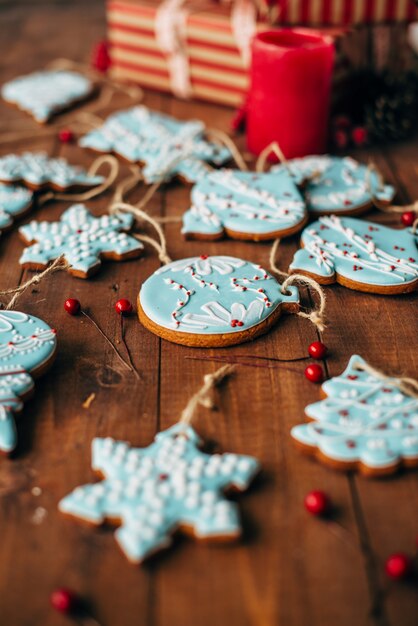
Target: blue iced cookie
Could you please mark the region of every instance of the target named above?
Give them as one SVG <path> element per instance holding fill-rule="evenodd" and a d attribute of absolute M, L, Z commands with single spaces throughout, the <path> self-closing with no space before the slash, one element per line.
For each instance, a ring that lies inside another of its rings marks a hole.
<path fill-rule="evenodd" d="M 309 423 L 296 426 L 291 430 L 292 437 L 307 452 L 315 456 L 321 461 L 336 468 L 345 470 L 358 469 L 364 474 L 375 475 L 391 473 L 400 465 L 413 466 L 418 465 L 418 400 L 400 389 L 398 378 L 383 378 L 359 369 L 366 362 L 360 357 L 353 354 L 346 369 L 340 376 L 332 378 L 323 384 L 322 388 L 327 398 L 307 406 L 305 410 Z"/>
<path fill-rule="evenodd" d="M 74 71 L 54 70 L 42 70 L 14 79 L 4 84 L 1 90 L 1 95 L 6 102 L 16 105 L 20 109 L 30 114 L 38 123 L 46 123 L 55 114 L 70 107 L 74 104 L 89 97 L 94 90 L 94 85 L 90 79 Z"/>
<path fill-rule="evenodd" d="M 373 170 L 349 157 L 338 157 L 326 155 L 310 156 L 289 160 L 286 164 L 273 167 L 271 171 L 281 171 L 285 169 L 293 176 L 295 183 L 303 188 L 308 211 L 318 215 L 328 215 L 336 213 L 342 215 L 359 214 L 369 209 L 374 205 L 387 205 L 391 203 L 395 194 L 394 188 L 390 185 L 383 184 L 378 174 Z"/>
<path fill-rule="evenodd" d="M 97 438 L 92 442 L 92 468 L 103 476 L 102 482 L 89 484 L 77 488 L 60 502 L 59 509 L 63 512 L 95 524 L 100 524 L 108 520 L 121 524 L 114 536 L 129 560 L 137 564 L 172 543 L 172 535 L 179 530 L 191 531 L 199 539 L 236 539 L 241 533 L 238 505 L 224 497 L 224 490 L 232 488 L 244 491 L 260 468 L 256 458 L 234 454 L 206 454 L 198 450 L 202 442 L 192 428 L 177 424 L 158 434 L 152 444 L 145 448 L 135 448 L 124 442 Z"/>
<path fill-rule="evenodd" d="M 76 188 L 88 188 L 104 183 L 104 177 L 99 175 L 90 175 L 83 168 L 71 165 L 63 158 L 53 158 L 42 152 L 26 152 L 21 154 L 9 154 L 0 158 L 0 181 L 5 184 L 20 183 L 31 189 L 36 190 L 48 188 L 64 191 Z"/>
<path fill-rule="evenodd" d="M 31 207 L 33 199 L 33 193 L 26 188 L 13 185 L 5 185 L 0 183 L 0 233 L 9 229 L 13 224 L 14 220 L 25 214 Z"/>
<path fill-rule="evenodd" d="M 83 204 L 77 204 L 72 206 L 63 213 L 59 222 L 41 222 L 33 221 L 21 227 L 18 231 L 25 243 L 30 244 L 24 251 L 19 261 L 22 266 L 31 269 L 43 269 L 51 262 L 63 255 L 70 265 L 69 272 L 73 275 L 80 278 L 87 278 L 99 270 L 101 263 L 101 259 L 106 259 L 120 261 L 138 257 L 143 249 L 143 244 L 125 232 L 130 230 L 134 221 L 133 216 L 127 213 L 120 213 L 112 215 L 93 216 Z"/>
<path fill-rule="evenodd" d="M 418 283 L 418 251 L 415 237 L 410 229 L 397 230 L 363 220 L 348 217 L 324 216 L 304 229 L 301 239 L 302 249 L 296 253 L 290 266 L 291 271 L 306 274 L 313 277 L 321 284 L 329 284 L 337 282 L 347 287 L 361 291 L 386 294 L 396 294 L 414 291 Z"/>
<path fill-rule="evenodd" d="M 23 401 L 32 393 L 34 385 L 33 378 L 43 373 L 52 360 L 56 349 L 56 339 L 55 332 L 43 321 L 35 317 L 21 312 L 0 310 L 0 452 L 11 453 L 16 446 L 17 438 L 14 415 L 23 409 Z"/>
<path fill-rule="evenodd" d="M 196 183 L 191 192 L 192 207 L 184 214 L 182 232 L 188 238 L 207 240 L 220 238 L 225 234 L 233 238 L 258 241 L 291 235 L 301 229 L 306 221 L 307 215 L 302 197 L 286 170 L 275 173 L 257 173 L 245 172 L 228 169 L 221 169 L 207 174 Z"/>
<path fill-rule="evenodd" d="M 166 115 L 152 111 L 144 106 L 136 106 L 127 110 L 115 113 L 109 116 L 102 126 L 88 133 L 79 142 L 80 146 L 104 153 L 112 152 L 133 163 L 143 164 L 143 177 L 148 184 L 162 179 L 166 182 L 176 177 L 192 183 L 208 173 L 208 163 L 220 165 L 232 158 L 229 150 L 205 139 L 205 126 L 202 122 L 195 120 L 183 122 Z"/>
<path fill-rule="evenodd" d="M 156 334 L 173 342 L 196 347 L 210 347 L 234 345 L 248 341 L 268 331 L 283 311 L 297 311 L 299 307 L 298 288 L 291 286 L 285 294 L 276 279 L 260 266 L 241 259 L 227 256 L 203 256 L 176 261 L 162 267 L 143 283 L 138 298 L 138 315 L 144 326 Z"/>

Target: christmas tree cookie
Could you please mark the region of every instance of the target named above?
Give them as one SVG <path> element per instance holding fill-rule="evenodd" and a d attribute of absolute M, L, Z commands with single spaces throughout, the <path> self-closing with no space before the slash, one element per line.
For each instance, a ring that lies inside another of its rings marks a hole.
<path fill-rule="evenodd" d="M 400 379 L 387 377 L 366 371 L 362 367 L 367 364 L 361 357 L 353 355 L 343 373 L 325 382 L 322 387 L 325 399 L 307 406 L 305 410 L 306 416 L 310 421 L 306 424 L 295 426 L 291 432 L 292 437 L 302 449 L 319 460 L 338 469 L 349 470 L 356 469 L 367 475 L 378 475 L 392 473 L 401 465 L 410 466 L 418 466 L 418 403 L 417 392 L 410 394 L 404 390 Z"/>

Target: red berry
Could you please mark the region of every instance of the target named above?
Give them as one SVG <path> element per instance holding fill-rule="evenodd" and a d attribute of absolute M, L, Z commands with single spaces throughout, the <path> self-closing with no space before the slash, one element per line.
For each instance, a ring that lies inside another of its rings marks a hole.
<path fill-rule="evenodd" d="M 399 580 L 407 577 L 411 573 L 412 567 L 412 562 L 410 558 L 406 554 L 402 553 L 396 553 L 388 557 L 385 564 L 385 570 L 387 575 L 391 578 Z"/>
<path fill-rule="evenodd" d="M 64 305 L 64 309 L 71 315 L 76 315 L 80 312 L 81 306 L 79 300 L 72 298 L 70 298 L 65 301 Z"/>
<path fill-rule="evenodd" d="M 348 116 L 344 115 L 337 115 L 332 121 L 333 124 L 335 128 L 342 129 L 347 129 L 351 126 L 351 122 Z"/>
<path fill-rule="evenodd" d="M 59 132 L 58 136 L 61 143 L 70 143 L 74 140 L 74 136 L 73 132 L 69 129 L 61 129 Z"/>
<path fill-rule="evenodd" d="M 418 216 L 414 211 L 405 211 L 401 216 L 401 220 L 404 226 L 409 227 L 411 227 Z"/>
<path fill-rule="evenodd" d="M 337 148 L 341 149 L 345 149 L 347 147 L 348 143 L 348 135 L 346 131 L 339 129 L 334 132 L 334 137 L 333 135 L 334 142 Z"/>
<path fill-rule="evenodd" d="M 305 376 L 310 382 L 317 383 L 321 383 L 323 380 L 324 376 L 322 367 L 318 364 L 311 364 L 306 367 L 305 372 Z"/>
<path fill-rule="evenodd" d="M 323 359 L 326 355 L 328 350 L 325 344 L 319 341 L 314 341 L 316 342 L 311 343 L 308 348 L 309 355 L 313 358 L 318 359 Z"/>
<path fill-rule="evenodd" d="M 93 68 L 102 73 L 106 73 L 109 68 L 110 68 L 111 62 L 108 43 L 105 41 L 100 41 L 94 46 L 91 57 L 91 64 Z"/>
<path fill-rule="evenodd" d="M 328 497 L 324 492 L 320 491 L 312 491 L 305 496 L 304 503 L 306 510 L 313 515 L 321 516 L 329 512 L 330 506 L 330 501 Z"/>
<path fill-rule="evenodd" d="M 132 303 L 128 300 L 123 298 L 119 300 L 118 300 L 115 305 L 116 312 L 122 315 L 129 315 L 133 310 Z"/>
<path fill-rule="evenodd" d="M 357 147 L 361 147 L 365 146 L 368 142 L 368 134 L 367 129 L 361 126 L 360 126 L 353 128 L 351 135 L 353 142 Z"/>
<path fill-rule="evenodd" d="M 77 598 L 76 594 L 72 591 L 68 589 L 64 588 L 60 588 L 55 590 L 51 593 L 50 600 L 52 607 L 59 612 L 64 614 L 68 614 L 73 611 L 77 603 Z"/>

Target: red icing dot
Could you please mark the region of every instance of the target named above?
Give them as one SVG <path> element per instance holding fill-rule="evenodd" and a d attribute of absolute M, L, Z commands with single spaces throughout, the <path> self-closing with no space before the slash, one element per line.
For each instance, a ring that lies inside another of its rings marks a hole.
<path fill-rule="evenodd" d="M 79 300 L 72 298 L 70 298 L 66 300 L 64 304 L 64 308 L 66 312 L 73 316 L 78 314 L 80 312 L 81 306 Z"/>
<path fill-rule="evenodd" d="M 208 255 L 200 255 L 200 259 L 202 260 L 206 260 L 208 257 Z"/>
<path fill-rule="evenodd" d="M 347 440 L 346 442 L 346 446 L 351 449 L 356 448 L 356 442 L 352 440 Z"/>
<path fill-rule="evenodd" d="M 245 324 L 241 321 L 238 321 L 237 324 L 237 326 L 241 327 Z"/>
<path fill-rule="evenodd" d="M 330 501 L 327 495 L 322 491 L 316 490 L 309 493 L 305 496 L 304 503 L 306 510 L 313 515 L 320 516 L 325 514 L 329 512 L 330 506 Z"/>
<path fill-rule="evenodd" d="M 122 298 L 115 303 L 115 308 L 116 312 L 122 315 L 128 315 L 132 312 L 133 308 L 131 303 L 129 300 Z"/>
<path fill-rule="evenodd" d="M 358 376 L 356 375 L 349 375 L 346 377 L 350 380 L 357 380 L 358 378 Z"/>

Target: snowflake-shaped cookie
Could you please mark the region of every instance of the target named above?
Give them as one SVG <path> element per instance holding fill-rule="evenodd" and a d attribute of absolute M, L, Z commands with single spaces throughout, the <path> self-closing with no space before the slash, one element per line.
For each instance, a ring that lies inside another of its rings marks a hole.
<path fill-rule="evenodd" d="M 233 488 L 244 491 L 260 468 L 257 460 L 251 457 L 233 454 L 209 455 L 199 451 L 201 441 L 192 428 L 178 424 L 158 434 L 152 444 L 146 448 L 133 448 L 125 442 L 97 438 L 92 441 L 92 467 L 104 477 L 104 481 L 79 487 L 60 502 L 59 507 L 61 511 L 98 525 L 107 520 L 118 520 L 121 524 L 115 534 L 117 541 L 130 561 L 137 563 L 172 543 L 172 534 L 179 530 L 191 530 L 197 538 L 220 538 L 235 539 L 241 531 L 237 504 L 224 498 L 224 490 Z"/>
<path fill-rule="evenodd" d="M 239 239 L 263 240 L 290 235 L 301 229 L 307 217 L 303 200 L 287 171 L 272 173 L 253 173 L 222 169 L 209 173 L 200 179 L 194 187 L 191 194 L 192 206 L 183 216 L 183 232 L 187 238 L 208 239 L 218 239 L 225 233 L 231 237 Z"/>
<path fill-rule="evenodd" d="M 182 122 L 160 113 L 154 112 L 143 106 L 137 106 L 130 109 L 112 114 L 101 127 L 90 132 L 79 141 L 80 145 L 104 153 L 113 152 L 133 163 L 144 164 L 143 175 L 147 183 L 151 183 L 160 179 L 163 174 L 165 182 L 175 177 L 193 182 L 208 173 L 207 162 L 220 165 L 231 158 L 229 150 L 204 139 L 205 127 L 203 123 L 195 120 Z"/>
<path fill-rule="evenodd" d="M 0 184 L 0 233 L 7 230 L 12 226 L 15 219 L 25 214 L 31 207 L 33 199 L 33 193 L 29 190 L 23 187 Z"/>
<path fill-rule="evenodd" d="M 42 152 L 36 153 L 26 152 L 20 155 L 10 154 L 0 158 L 0 181 L 7 184 L 12 183 L 21 183 L 33 190 L 49 188 L 64 191 L 71 189 L 91 187 L 104 183 L 104 177 L 99 175 L 89 175 L 83 168 L 71 165 L 63 158 L 52 158 Z"/>
<path fill-rule="evenodd" d="M 397 230 L 356 218 L 322 217 L 304 229 L 301 240 L 302 249 L 296 253 L 290 266 L 290 270 L 311 275 L 322 284 L 337 282 L 350 288 L 376 293 L 393 294 L 414 291 L 418 282 L 418 254 L 416 239 L 410 229 Z"/>
<path fill-rule="evenodd" d="M 106 215 L 96 218 L 81 203 L 72 206 L 62 214 L 60 222 L 41 222 L 33 221 L 19 229 L 20 234 L 25 242 L 32 245 L 25 249 L 20 259 L 20 265 L 32 269 L 41 269 L 45 267 L 52 261 L 64 254 L 67 261 L 71 266 L 69 271 L 72 275 L 82 278 L 87 278 L 98 270 L 101 264 L 101 259 L 107 259 L 119 261 L 132 258 L 137 258 L 141 253 L 143 246 L 141 242 L 126 233 L 133 225 L 134 219 L 132 215 L 125 213 Z"/>
<path fill-rule="evenodd" d="M 360 356 L 352 356 L 346 369 L 340 376 L 332 378 L 322 386 L 326 399 L 308 406 L 305 410 L 306 416 L 312 421 L 307 424 L 295 426 L 291 432 L 293 438 L 308 452 L 314 455 L 320 460 L 340 469 L 357 469 L 366 474 L 377 474 L 393 472 L 400 464 L 418 466 L 418 400 L 404 393 L 399 389 L 396 378 L 382 379 L 361 370 L 356 366 L 366 363 Z"/>
<path fill-rule="evenodd" d="M 56 347 L 56 339 L 55 332 L 43 321 L 35 317 L 21 312 L 0 310 L 0 452 L 9 453 L 15 448 L 17 440 L 14 418 L 14 414 L 21 411 L 23 407 L 23 400 L 30 395 L 34 386 L 33 378 L 44 371 L 53 358 Z"/>
<path fill-rule="evenodd" d="M 53 70 L 45 70 L 32 73 L 15 79 L 3 85 L 1 93 L 4 100 L 15 105 L 22 110 L 32 115 L 37 122 L 45 124 L 53 115 L 90 96 L 94 88 L 92 81 L 86 77 L 73 71 Z"/>
<path fill-rule="evenodd" d="M 162 267 L 143 283 L 138 298 L 138 308 L 139 318 L 143 325 L 156 334 L 173 342 L 193 346 L 208 347 L 232 345 L 250 340 L 268 331 L 283 311 L 297 311 L 299 307 L 298 289 L 292 285 L 285 294 L 277 280 L 260 266 L 235 257 L 202 255 L 197 257 L 176 261 Z"/>
<path fill-rule="evenodd" d="M 295 183 L 303 187 L 307 207 L 310 212 L 320 215 L 329 215 L 335 213 L 340 215 L 359 214 L 369 209 L 373 205 L 385 205 L 391 202 L 395 194 L 394 187 L 382 184 L 378 175 L 375 171 L 349 157 L 338 157 L 326 155 L 320 156 L 310 156 L 290 160 L 284 165 L 275 166 L 271 171 L 280 171 L 287 170 L 294 178 Z"/>

